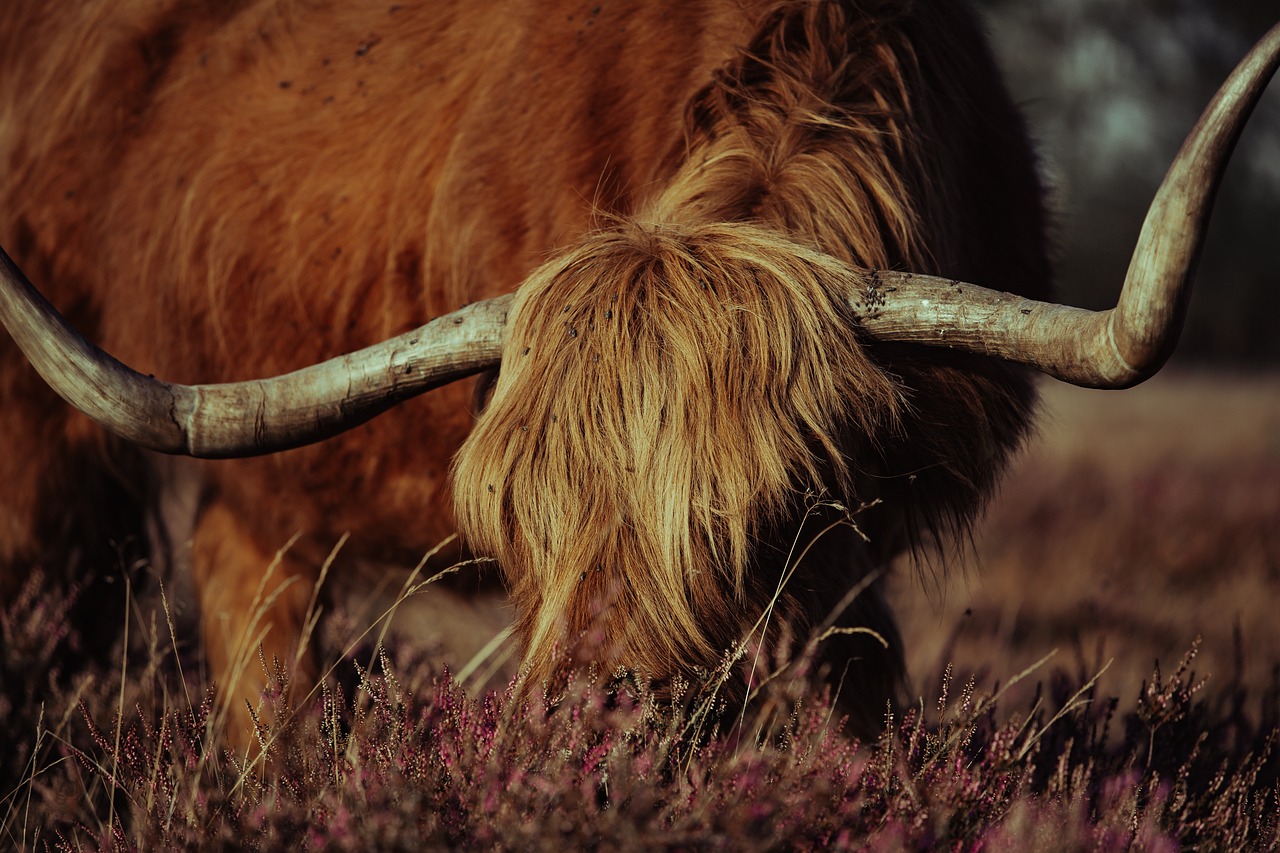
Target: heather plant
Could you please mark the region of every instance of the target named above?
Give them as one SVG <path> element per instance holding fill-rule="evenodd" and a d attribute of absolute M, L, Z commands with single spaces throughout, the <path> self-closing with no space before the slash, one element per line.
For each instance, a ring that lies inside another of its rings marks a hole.
<path fill-rule="evenodd" d="M 78 652 L 78 638 L 71 632 L 67 618 L 78 594 L 77 589 L 64 590 L 62 595 L 44 595 L 44 577 L 37 574 L 29 578 L 10 605 L 0 611 L 0 718 L 3 722 L 5 748 L 0 754 L 0 779 L 17 780 L 30 772 L 33 750 L 47 726 L 44 719 L 44 697 L 65 691 L 68 683 L 64 657 Z"/>
<path fill-rule="evenodd" d="M 77 638 L 57 617 L 75 596 L 35 581 L 0 617 L 5 641 L 2 676 L 5 787 L 0 792 L 0 839 L 16 849 L 392 849 L 472 848 L 535 849 L 727 848 L 732 849 L 1035 849 L 1126 850 L 1261 848 L 1277 843 L 1280 765 L 1273 749 L 1280 688 L 1252 698 L 1237 684 L 1213 692 L 1192 671 L 1195 649 L 1165 678 L 1158 667 L 1129 707 L 1043 661 L 999 685 L 946 670 L 933 682 L 935 698 L 888 717 L 882 738 L 862 744 L 844 734 L 838 714 L 803 678 L 775 677 L 748 708 L 708 708 L 705 688 L 688 684 L 659 699 L 636 681 L 581 669 L 555 697 L 508 688 L 472 696 L 448 671 L 397 638 L 353 650 L 316 694 L 288 712 L 285 668 L 262 659 L 267 678 L 256 748 L 236 755 L 221 743 L 212 688 L 180 660 L 173 642 L 134 643 L 113 668 L 93 658 L 73 673 Z M 1029 703 L 1007 706 L 1012 686 L 1037 685 Z"/>

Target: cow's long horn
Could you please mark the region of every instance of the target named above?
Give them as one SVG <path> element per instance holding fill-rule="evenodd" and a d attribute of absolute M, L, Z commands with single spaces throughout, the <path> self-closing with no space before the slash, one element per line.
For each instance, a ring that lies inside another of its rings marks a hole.
<path fill-rule="evenodd" d="M 49 385 L 62 397 L 110 431 L 153 450 L 213 458 L 263 454 L 312 443 L 350 428 L 415 395 L 498 364 L 510 295 L 471 305 L 405 334 L 357 352 L 278 377 L 235 383 L 183 386 L 140 375 L 77 335 L 0 249 L 0 319 Z M 1116 309 L 1097 312 L 1029 300 L 957 281 L 897 272 L 853 272 L 851 300 L 866 331 L 878 339 L 948 346 L 1030 365 L 1075 385 L 1117 388 L 1138 384 L 1160 368 L 1173 349 L 1185 314 L 1191 273 L 1206 229 L 1213 197 L 1239 133 L 1280 60 L 1280 24 L 1249 53 L 1221 89 L 1182 148 L 1151 206 Z"/>
<path fill-rule="evenodd" d="M 233 383 L 189 386 L 165 382 L 135 372 L 81 337 L 34 288 L 7 255 L 0 248 L 0 319 L 40 374 L 60 396 L 108 430 L 135 443 L 159 452 L 218 458 L 264 454 L 315 442 L 356 426 L 411 396 L 498 364 L 510 296 L 470 305 L 407 333 L 362 350 L 274 378 Z"/>
<path fill-rule="evenodd" d="M 1029 300 L 959 282 L 916 275 L 884 272 L 858 275 L 852 301 L 866 331 L 875 338 L 949 346 L 1027 364 L 1075 385 L 1104 388 L 1128 388 L 1150 377 L 1164 364 L 1178 341 L 1190 293 L 1190 281 L 1207 226 L 1215 192 L 1239 134 L 1280 61 L 1280 28 L 1278 24 L 1252 49 L 1220 89 L 1189 136 L 1167 174 L 1148 213 L 1116 308 L 1098 312 Z"/>

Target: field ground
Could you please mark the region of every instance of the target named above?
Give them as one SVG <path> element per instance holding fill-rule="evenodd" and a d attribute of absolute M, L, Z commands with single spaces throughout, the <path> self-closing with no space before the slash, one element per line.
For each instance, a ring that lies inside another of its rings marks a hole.
<path fill-rule="evenodd" d="M 1004 681 L 1056 648 L 1053 666 L 1088 677 L 1115 658 L 1101 682 L 1102 692 L 1132 702 L 1157 657 L 1167 674 L 1199 635 L 1204 640 L 1194 670 L 1210 677 L 1206 690 L 1228 683 L 1237 669 L 1253 697 L 1270 681 L 1280 657 L 1280 376 L 1166 373 L 1137 388 L 1121 392 L 1084 390 L 1047 380 L 1042 388 L 1046 407 L 1038 434 L 1014 466 L 974 534 L 974 544 L 942 575 L 900 567 L 894 591 L 917 695 L 937 695 L 936 675 L 946 663 Z"/>

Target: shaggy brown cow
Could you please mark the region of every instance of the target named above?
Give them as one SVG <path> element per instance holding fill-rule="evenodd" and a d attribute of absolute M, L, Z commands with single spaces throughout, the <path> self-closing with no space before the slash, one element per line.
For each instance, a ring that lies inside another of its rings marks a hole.
<path fill-rule="evenodd" d="M 1119 325 L 963 285 L 865 269 L 944 275 L 1038 300 L 1050 292 L 1042 193 L 1024 126 L 1003 88 L 972 12 L 955 0 L 776 0 L 385 2 L 10 0 L 0 7 L 0 237 L 77 327 L 129 365 L 185 383 L 280 374 L 405 333 L 372 355 L 274 384 L 180 389 L 130 374 L 48 331 L 57 321 L 29 297 L 13 268 L 3 318 L 59 392 L 122 434 L 164 451 L 226 457 L 297 445 L 364 423 L 331 441 L 270 457 L 163 465 L 116 442 L 56 399 L 9 341 L 0 343 L 0 562 L 10 578 L 126 532 L 158 486 L 195 482 L 199 508 L 190 546 L 207 658 L 227 697 L 247 695 L 258 683 L 242 659 L 255 643 L 285 659 L 298 640 L 318 569 L 340 533 L 352 534 L 341 558 L 413 559 L 460 527 L 471 552 L 498 558 L 512 598 L 532 684 L 554 677 L 567 651 L 663 683 L 716 670 L 726 653 L 746 645 L 783 655 L 823 628 L 825 652 L 861 733 L 873 731 L 903 676 L 899 642 L 876 579 L 893 555 L 964 530 L 1027 430 L 1036 395 L 1026 363 L 1081 382 L 1126 385 L 1157 368 L 1171 344 L 1165 308 L 1153 334 L 1132 308 L 1176 289 L 1195 251 L 1195 240 L 1152 248 L 1154 285 L 1135 284 Z M 475 385 L 454 383 L 363 423 L 393 402 L 497 362 L 502 372 Z M 422 330 L 428 319 L 515 290 L 515 299 L 483 303 Z M 1173 221 L 1212 192 L 1204 180 Z M 277 548 L 302 533 L 270 573 Z"/>

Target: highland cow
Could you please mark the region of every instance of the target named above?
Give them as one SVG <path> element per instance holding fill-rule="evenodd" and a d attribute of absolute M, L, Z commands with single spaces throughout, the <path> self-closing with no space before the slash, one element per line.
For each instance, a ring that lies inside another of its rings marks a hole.
<path fill-rule="evenodd" d="M 176 386 L 134 373 L 74 336 L 9 263 L 0 316 L 49 383 L 93 419 L 150 449 L 205 457 L 281 455 L 168 462 L 108 435 L 58 400 L 11 342 L 0 343 L 0 561 L 6 577 L 99 554 L 103 544 L 150 530 L 151 554 L 180 542 L 165 491 L 180 483 L 193 504 L 190 556 L 210 670 L 233 707 L 261 685 L 247 648 L 288 659 L 298 645 L 319 569 L 340 534 L 351 534 L 334 572 L 366 556 L 410 562 L 458 528 L 468 553 L 497 559 L 510 592 L 530 685 L 554 683 L 565 667 L 587 659 L 657 686 L 722 672 L 724 696 L 744 697 L 760 674 L 731 663 L 748 647 L 774 665 L 822 634 L 820 658 L 860 734 L 870 734 L 902 691 L 903 655 L 880 581 L 892 557 L 963 533 L 1029 429 L 1035 402 L 1032 367 L 1084 384 L 1125 386 L 1157 370 L 1176 339 L 1189 273 L 1217 171 L 1275 60 L 1276 34 L 1223 99 L 1180 161 L 1155 207 L 1120 308 L 1097 316 L 1053 305 L 1042 186 L 1025 126 L 1002 85 L 974 14 L 957 0 L 681 0 L 677 2 L 318 3 L 11 0 L 0 11 L 0 238 L 81 333 L 144 374 L 226 385 Z M 299 677 L 316 675 L 303 649 Z"/>

